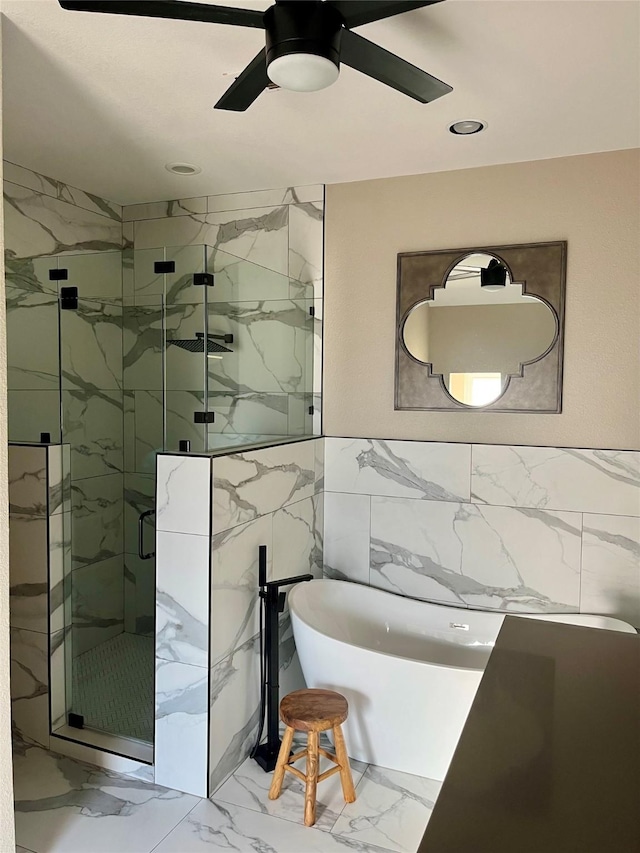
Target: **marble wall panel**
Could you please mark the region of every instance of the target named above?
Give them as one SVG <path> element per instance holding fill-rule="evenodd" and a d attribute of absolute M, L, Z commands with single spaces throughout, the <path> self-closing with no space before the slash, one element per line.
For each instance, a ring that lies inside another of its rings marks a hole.
<path fill-rule="evenodd" d="M 209 680 L 209 669 L 172 661 L 156 660 L 155 760 L 155 783 L 204 798 L 208 795 Z"/>
<path fill-rule="evenodd" d="M 122 227 L 119 220 L 90 211 L 69 202 L 43 194 L 37 190 L 22 187 L 5 180 L 3 184 L 5 220 L 5 245 L 17 257 L 28 257 L 116 250 L 122 247 Z"/>
<path fill-rule="evenodd" d="M 155 566 L 155 560 L 141 560 L 137 554 L 124 554 L 124 630 L 129 633 L 138 634 L 144 636 L 153 636 L 155 628 L 156 577 Z"/>
<path fill-rule="evenodd" d="M 49 515 L 65 512 L 69 512 L 71 507 L 70 501 L 71 467 L 71 446 L 66 443 L 61 445 L 49 445 L 47 449 L 48 467 L 48 481 Z"/>
<path fill-rule="evenodd" d="M 66 390 L 75 389 L 88 392 L 98 389 L 122 389 L 123 379 L 122 320 L 122 305 L 98 300 L 79 299 L 77 310 L 61 312 L 61 357 L 62 387 Z"/>
<path fill-rule="evenodd" d="M 85 253 L 62 257 L 58 261 L 58 267 L 67 269 L 68 279 L 60 285 L 77 287 L 79 296 L 84 299 L 113 299 L 120 300 L 123 294 L 122 271 L 122 251 L 104 251 L 92 253 Z"/>
<path fill-rule="evenodd" d="M 272 580 L 310 573 L 321 577 L 322 557 L 316 550 L 319 525 L 316 519 L 317 503 L 313 496 L 296 503 L 290 504 L 273 513 L 273 551 L 271 575 Z"/>
<path fill-rule="evenodd" d="M 285 204 L 295 204 L 309 202 L 322 202 L 324 194 L 324 185 L 306 185 L 308 186 L 252 191 L 230 194 L 221 194 L 208 197 L 208 212 L 240 210 L 248 208 L 278 206 Z"/>
<path fill-rule="evenodd" d="M 325 489 L 331 491 L 446 501 L 469 501 L 470 487 L 470 445 L 461 444 L 429 443 L 409 441 L 329 438 L 326 443 L 326 462 Z"/>
<path fill-rule="evenodd" d="M 213 535 L 211 542 L 211 598 L 210 633 L 211 666 L 228 657 L 234 650 L 259 633 L 258 565 L 259 545 L 267 546 L 268 576 L 272 578 L 273 551 L 273 515 L 266 515 Z"/>
<path fill-rule="evenodd" d="M 207 247 L 207 270 L 214 273 L 214 287 L 207 292 L 209 304 L 215 307 L 216 303 L 276 300 L 295 298 L 304 298 L 310 296 L 304 287 L 295 287 L 292 292 L 289 276 L 282 272 L 274 270 L 237 256 L 218 248 Z"/>
<path fill-rule="evenodd" d="M 75 568 L 106 560 L 123 553 L 123 477 L 120 473 L 72 481 L 71 489 L 73 544 L 73 564 Z"/>
<path fill-rule="evenodd" d="M 72 584 L 73 656 L 75 657 L 121 633 L 124 627 L 124 582 L 123 557 L 120 555 L 73 570 Z"/>
<path fill-rule="evenodd" d="M 89 478 L 124 471 L 123 446 L 123 395 L 121 390 L 75 389 L 62 392 L 62 406 L 63 428 L 65 441 L 71 446 L 71 473 L 74 480 Z"/>
<path fill-rule="evenodd" d="M 123 384 L 126 389 L 161 390 L 163 386 L 163 365 L 162 360 L 164 344 L 163 325 L 163 309 L 159 298 L 151 298 L 145 299 L 145 304 L 128 304 L 127 300 L 123 307 L 122 321 L 123 331 Z"/>
<path fill-rule="evenodd" d="M 12 725 L 14 733 L 26 741 L 48 746 L 49 740 L 49 707 L 48 672 L 49 662 L 48 639 L 47 634 L 16 628 L 11 628 L 11 683 Z"/>
<path fill-rule="evenodd" d="M 257 736 L 260 714 L 260 697 L 259 692 L 260 678 L 259 641 L 257 637 L 248 640 L 236 649 L 229 657 L 224 659 L 210 669 L 209 747 L 210 751 L 209 793 L 213 793 L 235 770 L 249 754 Z"/>
<path fill-rule="evenodd" d="M 157 530 L 162 531 L 198 534 L 208 536 L 210 532 L 211 516 L 210 502 L 211 480 L 211 459 L 207 457 L 195 457 L 164 455 L 159 455 L 157 461 L 156 512 Z"/>
<path fill-rule="evenodd" d="M 346 580 L 369 585 L 370 550 L 370 516 L 371 496 L 365 495 L 324 492 L 324 572 L 327 577 L 340 580 Z"/>
<path fill-rule="evenodd" d="M 8 462 L 9 512 L 18 514 L 43 517 L 48 514 L 47 468 L 46 446 L 37 446 L 13 444 L 9 449 Z"/>
<path fill-rule="evenodd" d="M 48 432 L 54 442 L 61 440 L 60 419 L 60 390 L 8 390 L 7 395 L 8 421 L 8 433 L 11 441 L 20 442 L 38 442 L 42 432 Z"/>
<path fill-rule="evenodd" d="M 293 503 L 313 496 L 315 492 L 315 449 L 313 441 L 302 441 L 215 458 L 214 466 L 213 530 L 218 532 L 267 514 Z"/>
<path fill-rule="evenodd" d="M 640 516 L 640 452 L 611 450 L 489 445 L 473 445 L 472 500 L 477 503 L 567 510 L 600 514 Z"/>
<path fill-rule="evenodd" d="M 595 613 L 614 616 L 622 619 L 640 629 L 640 519 L 636 517 L 585 514 L 583 524 L 582 574 L 580 608 L 582 612 Z"/>
<path fill-rule="evenodd" d="M 207 668 L 209 664 L 209 598 L 216 593 L 210 586 L 209 556 L 211 540 L 206 536 L 159 532 L 157 539 L 156 622 L 156 657 L 165 660 L 181 662 Z"/>
<path fill-rule="evenodd" d="M 128 222 L 139 220 L 153 219 L 187 215 L 193 213 L 207 213 L 207 197 L 195 197 L 184 199 L 127 205 L 123 209 L 123 221 Z"/>
<path fill-rule="evenodd" d="M 108 217 L 117 222 L 121 221 L 123 209 L 117 203 L 108 201 L 92 194 L 66 184 L 5 160 L 3 164 L 3 172 L 4 180 L 39 193 Z"/>
<path fill-rule="evenodd" d="M 419 598 L 490 609 L 551 612 L 579 611 L 581 530 L 581 516 L 577 514 L 516 508 L 475 506 L 467 504 L 373 497 L 371 508 L 371 583 L 375 586 Z"/>
<path fill-rule="evenodd" d="M 7 327 L 7 377 L 8 387 L 12 390 L 57 390 L 60 382 L 59 374 L 58 331 L 58 300 L 55 294 L 34 292 L 10 286 L 6 289 Z"/>
<path fill-rule="evenodd" d="M 247 392 L 235 395 L 221 392 L 210 392 L 208 410 L 215 412 L 215 422 L 209 426 L 209 433 L 242 434 L 286 436 L 293 433 L 289 431 L 291 400 L 293 396 L 285 393 Z"/>
<path fill-rule="evenodd" d="M 322 298 L 323 258 L 323 235 L 324 201 L 316 201 L 296 204 L 292 204 L 289 208 L 289 276 L 297 282 L 313 285 L 317 297 Z"/>
<path fill-rule="evenodd" d="M 49 537 L 47 517 L 42 517 L 12 513 L 10 517 L 9 530 L 10 598 L 10 624 L 14 627 L 44 633 L 48 633 L 49 597 L 48 574 Z"/>

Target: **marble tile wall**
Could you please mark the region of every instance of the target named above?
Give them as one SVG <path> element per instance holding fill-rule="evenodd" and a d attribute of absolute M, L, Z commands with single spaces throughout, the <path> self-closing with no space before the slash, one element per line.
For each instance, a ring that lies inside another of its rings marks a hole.
<path fill-rule="evenodd" d="M 51 723 L 65 719 L 65 700 L 64 673 L 59 668 L 63 661 L 65 590 L 64 578 L 69 569 L 70 546 L 69 535 L 69 482 L 65 475 L 69 446 L 10 444 L 9 449 L 11 677 L 12 723 L 14 733 L 24 740 L 48 746 Z M 53 676 L 50 685 L 50 657 Z"/>
<path fill-rule="evenodd" d="M 468 607 L 529 612 L 591 612 L 615 616 L 640 627 L 640 452 L 630 451 L 477 445 L 326 437 L 325 442 L 324 569 L 327 576 L 347 579 L 417 598 Z"/>
<path fill-rule="evenodd" d="M 124 208 L 125 233 L 135 248 L 130 294 L 137 307 L 160 296 L 166 283 L 151 268 L 159 247 L 165 246 L 166 257 L 176 261 L 176 273 L 166 280 L 169 337 L 188 338 L 204 325 L 203 309 L 190 288 L 192 271 L 200 268 L 215 272 L 215 286 L 207 293 L 209 331 L 234 334 L 233 353 L 211 361 L 209 407 L 216 411 L 216 421 L 206 437 L 192 423 L 194 401 L 199 408 L 205 401 L 189 398 L 203 387 L 199 359 L 178 349 L 170 352 L 176 378 L 174 383 L 168 375 L 167 450 L 177 450 L 177 441 L 182 437 L 192 441 L 192 450 L 204 450 L 207 437 L 209 449 L 244 441 L 246 437 L 320 434 L 321 409 L 323 230 L 324 187 L 315 186 L 213 196 L 129 206 Z M 133 402 L 136 413 L 142 401 L 137 394 Z M 157 386 L 136 384 L 136 388 L 152 389 Z"/>
<path fill-rule="evenodd" d="M 259 722 L 259 665 L 258 546 L 268 545 L 268 575 L 272 579 L 310 572 L 319 577 L 322 572 L 322 438 L 218 456 L 158 456 L 157 482 L 156 705 L 156 782 L 205 797 L 212 792 L 244 761 L 256 739 Z M 281 665 L 283 693 L 303 685 L 287 612 L 281 624 Z"/>

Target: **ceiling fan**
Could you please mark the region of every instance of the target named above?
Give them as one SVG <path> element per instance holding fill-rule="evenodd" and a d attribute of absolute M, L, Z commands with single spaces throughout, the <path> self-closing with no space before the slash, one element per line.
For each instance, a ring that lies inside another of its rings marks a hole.
<path fill-rule="evenodd" d="M 300 0 L 278 0 L 265 12 L 176 0 L 58 0 L 62 9 L 207 22 L 265 29 L 266 45 L 249 64 L 215 105 L 215 109 L 245 111 L 271 82 L 282 88 L 298 91 L 317 91 L 337 81 L 341 62 L 423 103 L 427 103 L 452 91 L 452 87 L 352 31 L 354 27 L 434 4 L 442 0 Z"/>

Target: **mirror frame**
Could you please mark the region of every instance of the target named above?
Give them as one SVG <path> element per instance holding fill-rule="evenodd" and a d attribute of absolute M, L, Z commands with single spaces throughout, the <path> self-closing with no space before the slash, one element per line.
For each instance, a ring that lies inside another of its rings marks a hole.
<path fill-rule="evenodd" d="M 395 379 L 395 410 L 462 411 L 470 412 L 560 413 L 562 409 L 562 390 L 567 241 L 401 253 L 397 255 L 396 344 Z M 536 297 L 548 305 L 556 319 L 556 334 L 554 340 L 544 353 L 531 361 L 521 363 L 519 373 L 508 375 L 503 394 L 494 402 L 481 407 L 467 405 L 453 398 L 447 390 L 443 375 L 432 372 L 432 364 L 420 361 L 410 354 L 404 342 L 404 325 L 411 311 L 419 305 L 434 299 L 435 290 L 446 286 L 448 276 L 454 267 L 470 254 L 485 253 L 496 257 L 507 267 L 512 282 L 522 284 L 522 293 Z"/>

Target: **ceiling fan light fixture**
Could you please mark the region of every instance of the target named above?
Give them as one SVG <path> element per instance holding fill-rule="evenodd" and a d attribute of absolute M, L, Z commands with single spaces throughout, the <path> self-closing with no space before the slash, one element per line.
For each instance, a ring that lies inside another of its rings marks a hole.
<path fill-rule="evenodd" d="M 339 68 L 332 60 L 320 55 L 308 53 L 289 53 L 274 59 L 267 68 L 267 74 L 271 81 L 281 88 L 294 91 L 305 92 L 319 91 L 335 83 L 339 75 Z"/>

